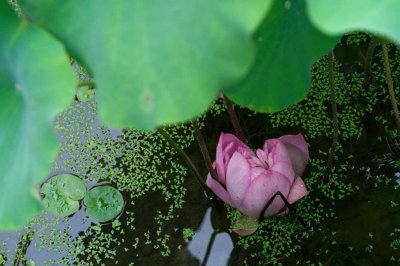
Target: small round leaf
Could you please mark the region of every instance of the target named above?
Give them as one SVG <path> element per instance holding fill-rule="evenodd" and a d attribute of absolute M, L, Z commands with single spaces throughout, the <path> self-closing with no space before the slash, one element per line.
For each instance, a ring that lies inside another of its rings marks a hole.
<path fill-rule="evenodd" d="M 44 196 L 42 201 L 44 206 L 48 212 L 59 215 L 63 216 L 67 216 L 71 215 L 76 212 L 79 208 L 79 201 L 84 197 L 86 192 L 86 188 L 84 182 L 79 178 L 73 175 L 65 174 L 61 174 L 63 175 L 58 175 L 51 178 L 43 184 L 40 191 Z"/>
<path fill-rule="evenodd" d="M 76 94 L 77 99 L 81 102 L 86 102 L 93 98 L 93 97 L 95 94 L 95 90 L 92 88 L 87 86 L 83 86 L 78 88 Z"/>
<path fill-rule="evenodd" d="M 118 216 L 121 212 L 124 206 L 124 200 L 122 194 L 116 189 L 110 186 L 107 185 L 103 186 L 98 186 L 90 190 L 86 195 L 84 199 L 84 203 L 86 207 L 86 211 L 89 217 L 93 220 L 99 222 L 106 222 L 112 220 Z"/>

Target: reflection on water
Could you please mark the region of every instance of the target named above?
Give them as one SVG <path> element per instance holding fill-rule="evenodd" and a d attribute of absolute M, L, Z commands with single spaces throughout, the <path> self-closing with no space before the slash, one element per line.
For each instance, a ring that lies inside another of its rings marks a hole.
<path fill-rule="evenodd" d="M 208 208 L 200 227 L 189 244 L 189 250 L 193 256 L 195 256 L 200 261 L 202 261 L 202 265 L 226 265 L 229 259 L 231 252 L 233 249 L 233 244 L 230 235 L 225 232 L 217 233 L 213 228 L 211 222 L 211 208 Z"/>

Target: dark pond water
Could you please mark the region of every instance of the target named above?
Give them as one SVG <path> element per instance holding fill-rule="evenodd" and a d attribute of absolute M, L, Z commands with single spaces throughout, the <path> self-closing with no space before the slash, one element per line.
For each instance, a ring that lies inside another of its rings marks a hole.
<path fill-rule="evenodd" d="M 290 214 L 282 218 L 269 218 L 263 221 L 256 233 L 248 237 L 238 237 L 230 230 L 235 212 L 210 195 L 205 194 L 174 149 L 160 135 L 128 130 L 121 131 L 107 129 L 97 121 L 95 100 L 84 103 L 74 102 L 55 124 L 61 143 L 60 153 L 51 168 L 50 176 L 61 173 L 73 173 L 85 180 L 88 187 L 100 182 L 110 182 L 123 193 L 126 203 L 123 213 L 115 222 L 99 225 L 87 218 L 83 207 L 71 217 L 61 218 L 42 213 L 21 231 L 0 233 L 0 252 L 7 260 L 6 265 L 21 265 L 31 258 L 38 265 L 265 265 L 273 264 L 292 265 L 398 265 L 400 261 L 400 161 L 396 154 L 398 143 L 382 78 L 383 72 L 378 47 L 370 64 L 374 81 L 365 86 L 364 66 L 360 58 L 366 55 L 370 38 L 356 35 L 344 39 L 337 48 L 335 73 L 340 131 L 339 140 L 332 169 L 327 169 L 326 164 L 332 140 L 330 97 L 327 85 L 327 71 L 325 59 L 320 60 L 313 69 L 314 79 L 312 90 L 305 101 L 283 112 L 272 115 L 255 114 L 247 110 L 236 109 L 249 145 L 254 148 L 261 146 L 266 138 L 301 132 L 305 135 L 310 148 L 311 161 L 303 177 L 311 194 L 294 205 L 297 213 L 308 225 L 302 226 L 295 215 Z M 211 111 L 201 118 L 202 130 L 212 157 L 221 131 L 234 132 L 223 103 L 218 101 Z M 166 129 L 180 147 L 184 148 L 205 178 L 207 173 L 190 124 Z M 393 74 L 397 84 L 400 79 L 399 52 L 391 47 Z M 31 238 L 26 239 L 26 232 L 32 232 Z"/>

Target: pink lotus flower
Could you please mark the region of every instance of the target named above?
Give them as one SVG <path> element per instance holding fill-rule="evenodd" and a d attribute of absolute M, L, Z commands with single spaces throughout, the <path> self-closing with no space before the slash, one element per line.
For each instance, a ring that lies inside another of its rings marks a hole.
<path fill-rule="evenodd" d="M 221 134 L 216 151 L 216 159 L 213 164 L 218 176 L 218 181 L 213 179 L 209 173 L 206 181 L 207 185 L 218 197 L 231 206 L 240 210 L 243 214 L 253 218 L 258 218 L 268 201 L 279 191 L 284 195 L 290 204 L 307 195 L 308 193 L 301 176 L 309 159 L 309 155 L 307 145 L 302 135 L 286 135 L 276 139 L 266 139 L 263 149 L 257 149 L 256 154 L 246 145 L 232 134 Z M 273 215 L 283 215 L 288 211 L 283 201 L 280 197 L 275 197 L 272 203 L 266 210 L 263 215 L 265 217 Z"/>

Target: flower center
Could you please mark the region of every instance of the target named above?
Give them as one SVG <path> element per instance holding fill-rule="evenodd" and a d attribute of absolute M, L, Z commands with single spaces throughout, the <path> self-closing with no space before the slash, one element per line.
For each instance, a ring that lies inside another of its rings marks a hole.
<path fill-rule="evenodd" d="M 268 161 L 268 157 L 267 153 L 263 150 L 261 149 L 257 149 L 256 154 L 262 165 L 263 165 L 265 169 L 269 169 L 270 165 L 269 167 Z"/>

